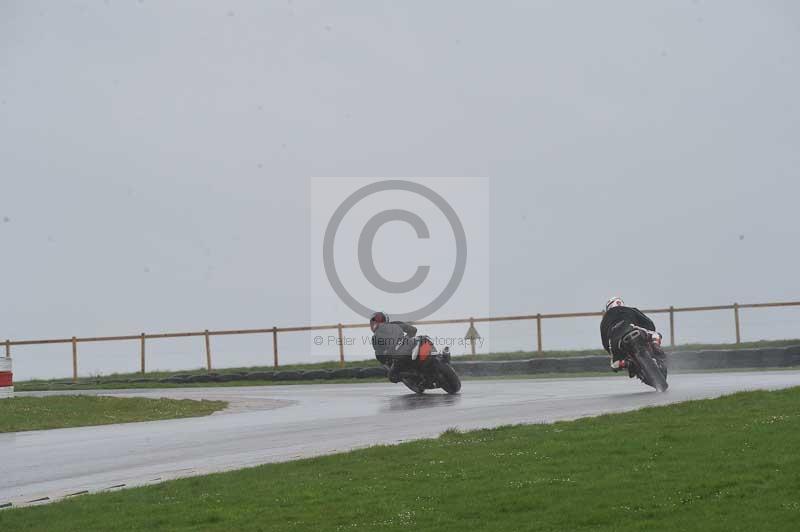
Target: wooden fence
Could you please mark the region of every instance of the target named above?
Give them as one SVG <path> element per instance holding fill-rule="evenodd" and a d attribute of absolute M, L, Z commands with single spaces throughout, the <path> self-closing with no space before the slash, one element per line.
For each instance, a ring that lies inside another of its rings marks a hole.
<path fill-rule="evenodd" d="M 279 367 L 279 350 L 278 335 L 282 333 L 324 331 L 336 330 L 338 334 L 339 358 L 340 365 L 344 365 L 345 357 L 343 331 L 347 329 L 364 328 L 368 327 L 368 323 L 357 323 L 345 324 L 340 323 L 328 325 L 285 327 L 277 327 L 258 329 L 216 330 L 129 335 L 94 337 L 78 337 L 37 340 L 8 340 L 4 341 L 6 357 L 11 357 L 11 347 L 56 344 L 71 344 L 73 381 L 78 379 L 78 343 L 126 341 L 140 341 L 140 372 L 146 373 L 146 341 L 171 338 L 204 337 L 207 370 L 212 371 L 212 350 L 211 337 L 215 336 L 271 334 L 273 347 L 273 365 Z M 674 317 L 676 313 L 687 312 L 718 311 L 728 310 L 733 312 L 736 343 L 741 343 L 740 309 L 748 309 L 789 307 L 800 307 L 800 301 L 785 302 L 721 305 L 694 307 L 673 307 L 642 310 L 647 314 L 669 314 L 669 344 L 674 346 L 676 341 Z M 543 320 L 589 317 L 601 317 L 603 312 L 579 312 L 575 313 L 535 314 L 511 316 L 487 317 L 418 321 L 415 325 L 469 324 L 471 331 L 476 323 L 485 323 L 519 321 L 536 321 L 537 352 L 541 353 L 543 349 L 542 332 L 542 324 Z M 475 337 L 470 339 L 472 354 L 475 354 Z"/>

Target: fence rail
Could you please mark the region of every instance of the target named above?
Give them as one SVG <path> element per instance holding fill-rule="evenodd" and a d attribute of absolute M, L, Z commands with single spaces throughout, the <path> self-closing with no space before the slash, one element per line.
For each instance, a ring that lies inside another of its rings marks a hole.
<path fill-rule="evenodd" d="M 149 334 L 89 337 L 80 337 L 34 340 L 7 340 L 3 343 L 6 357 L 11 357 L 11 348 L 17 346 L 47 345 L 54 344 L 71 344 L 72 350 L 73 382 L 78 380 L 78 344 L 95 342 L 140 341 L 140 373 L 146 372 L 146 340 L 198 337 L 204 337 L 207 371 L 212 371 L 212 360 L 211 337 L 215 336 L 271 334 L 273 339 L 273 365 L 279 368 L 278 334 L 282 333 L 338 330 L 339 362 L 343 366 L 345 361 L 343 329 L 368 328 L 368 323 L 340 323 L 326 325 L 223 330 L 208 330 L 188 332 L 155 333 Z M 537 352 L 542 353 L 542 321 L 549 319 L 564 319 L 602 316 L 604 312 L 578 312 L 574 313 L 557 313 L 450 319 L 426 320 L 415 322 L 416 325 L 438 325 L 469 324 L 471 330 L 476 323 L 487 323 L 511 321 L 536 321 Z M 692 307 L 675 307 L 648 309 L 642 310 L 647 314 L 669 314 L 669 339 L 671 347 L 675 345 L 675 313 L 732 310 L 734 315 L 734 323 L 736 343 L 741 343 L 741 332 L 740 309 L 792 307 L 800 307 L 800 301 L 783 302 L 719 305 Z M 471 352 L 475 355 L 475 340 L 471 339 Z"/>

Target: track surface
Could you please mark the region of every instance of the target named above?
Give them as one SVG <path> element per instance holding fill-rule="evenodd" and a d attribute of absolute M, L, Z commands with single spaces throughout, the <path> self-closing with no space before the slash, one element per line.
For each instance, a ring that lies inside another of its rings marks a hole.
<path fill-rule="evenodd" d="M 623 378 L 586 378 L 465 381 L 461 395 L 449 396 L 432 391 L 422 397 L 411 394 L 401 385 L 380 384 L 294 385 L 286 386 L 103 391 L 103 395 L 151 397 L 224 399 L 230 402 L 230 409 L 208 417 L 118 425 L 5 434 L 0 434 L 0 504 L 27 505 L 44 498 L 54 500 L 77 493 L 148 484 L 181 477 L 337 452 L 378 444 L 389 444 L 438 435 L 448 428 L 474 429 L 508 424 L 550 422 L 696 399 L 709 398 L 745 390 L 782 388 L 800 385 L 800 371 L 770 371 L 671 375 L 669 393 L 659 395 L 638 382 Z"/>

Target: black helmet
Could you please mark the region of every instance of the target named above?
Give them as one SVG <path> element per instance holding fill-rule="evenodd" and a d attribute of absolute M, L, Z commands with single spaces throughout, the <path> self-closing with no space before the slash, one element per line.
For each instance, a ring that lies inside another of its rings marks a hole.
<path fill-rule="evenodd" d="M 375 312 L 370 319 L 370 327 L 373 332 L 377 329 L 378 325 L 382 323 L 389 323 L 389 317 L 386 313 L 382 312 Z"/>

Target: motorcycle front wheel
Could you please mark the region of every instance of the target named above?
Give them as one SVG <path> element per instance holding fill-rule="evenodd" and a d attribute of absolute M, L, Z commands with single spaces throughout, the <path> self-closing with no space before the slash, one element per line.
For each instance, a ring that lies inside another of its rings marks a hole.
<path fill-rule="evenodd" d="M 424 386 L 420 380 L 408 378 L 403 378 L 402 381 L 404 385 L 412 391 L 417 394 L 423 394 L 425 390 Z"/>
<path fill-rule="evenodd" d="M 459 392 L 461 388 L 461 382 L 459 377 L 450 364 L 442 361 L 437 361 L 436 373 L 437 375 L 437 380 L 442 389 L 449 394 L 455 394 Z"/>

